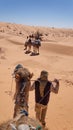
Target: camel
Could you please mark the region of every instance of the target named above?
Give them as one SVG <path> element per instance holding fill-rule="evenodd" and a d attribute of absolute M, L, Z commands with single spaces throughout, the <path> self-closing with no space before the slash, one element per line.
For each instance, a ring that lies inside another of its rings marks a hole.
<path fill-rule="evenodd" d="M 25 48 L 24 50 L 26 50 L 25 54 L 26 52 L 26 54 L 31 53 L 31 57 L 33 55 L 38 55 L 39 53 L 39 48 L 41 45 L 41 43 L 39 39 L 35 39 L 30 41 L 29 40 L 25 42 L 25 46 L 24 44 Z M 31 51 L 31 47 L 33 47 L 32 53 Z"/>
<path fill-rule="evenodd" d="M 41 124 L 37 121 L 39 120 L 36 120 L 24 115 L 25 114 L 20 114 L 15 118 L 13 119 L 3 123 L 0 125 L 0 130 L 26 130 L 27 127 L 27 130 L 43 130 Z"/>

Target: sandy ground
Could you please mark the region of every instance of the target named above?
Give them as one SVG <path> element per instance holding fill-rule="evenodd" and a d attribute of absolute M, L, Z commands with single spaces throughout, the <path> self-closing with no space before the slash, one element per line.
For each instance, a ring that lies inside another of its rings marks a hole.
<path fill-rule="evenodd" d="M 22 37 L 10 35 L 9 34 L 7 35 L 3 34 L 5 35 L 0 35 L 0 123 L 7 120 L 11 119 L 13 115 L 13 111 L 14 105 L 13 96 L 15 89 L 15 83 L 14 78 L 12 81 L 12 73 L 14 69 L 15 66 L 19 63 L 23 65 L 27 68 L 32 72 L 34 73 L 34 75 L 33 80 L 34 80 L 39 77 L 41 70 L 45 69 L 46 70 L 49 72 L 49 80 L 53 80 L 55 78 L 59 79 L 60 83 L 60 87 L 59 92 L 58 94 L 51 93 L 50 101 L 48 105 L 47 116 L 46 114 L 46 119 L 48 130 L 73 130 L 73 40 L 72 38 L 64 39 L 61 38 L 61 42 L 58 37 L 57 41 L 53 41 L 53 38 L 47 42 L 42 41 L 42 45 L 40 48 L 40 55 L 36 56 L 30 56 L 30 54 L 25 54 L 23 48 L 24 50 L 24 45 L 23 47 L 24 42 L 24 38 Z M 30 117 L 35 118 L 35 114 L 34 107 L 35 104 L 34 99 L 34 91 L 32 92 L 30 92 L 29 101 L 29 113 Z M 12 89 L 12 95 L 9 95 L 9 93 Z"/>

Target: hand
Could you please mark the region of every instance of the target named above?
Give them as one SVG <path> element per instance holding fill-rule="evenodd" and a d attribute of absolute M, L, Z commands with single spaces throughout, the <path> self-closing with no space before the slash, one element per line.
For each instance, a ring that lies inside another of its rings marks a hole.
<path fill-rule="evenodd" d="M 59 80 L 58 79 L 54 79 L 54 83 L 55 81 L 58 85 L 59 84 Z"/>

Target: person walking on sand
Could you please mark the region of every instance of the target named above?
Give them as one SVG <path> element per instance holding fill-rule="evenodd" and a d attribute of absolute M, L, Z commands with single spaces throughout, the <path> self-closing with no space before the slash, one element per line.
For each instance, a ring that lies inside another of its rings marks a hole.
<path fill-rule="evenodd" d="M 28 35 L 27 38 L 24 44 L 24 48 L 25 46 L 24 50 L 27 50 L 28 42 L 28 37 L 29 39 Z"/>
<path fill-rule="evenodd" d="M 29 35 L 28 37 L 27 35 L 27 40 L 25 42 L 24 46 L 26 47 L 23 49 L 27 51 L 24 53 L 28 54 L 31 53 L 31 45 L 32 47 L 31 35 Z"/>
<path fill-rule="evenodd" d="M 13 117 L 15 118 L 19 113 L 20 115 L 21 110 L 22 111 L 28 112 L 28 102 L 29 94 L 29 90 L 31 83 L 30 79 L 32 78 L 33 74 L 34 73 L 30 73 L 30 71 L 26 68 L 25 68 L 20 64 L 18 64 L 15 68 L 14 72 L 15 78 L 16 88 L 14 96 L 15 104 L 14 109 L 14 113 Z"/>
<path fill-rule="evenodd" d="M 55 78 L 53 82 L 52 82 L 48 80 L 48 72 L 44 70 L 42 72 L 41 70 L 40 78 L 39 78 L 35 81 L 34 82 L 31 87 L 30 89 L 31 91 L 35 89 L 35 107 L 36 117 L 41 123 L 44 128 L 46 124 L 45 119 L 48 105 L 50 97 L 50 93 L 53 92 L 56 94 L 58 93 L 59 89 L 59 81 L 56 79 Z"/>
<path fill-rule="evenodd" d="M 39 55 L 39 49 L 41 45 L 41 40 L 39 38 L 35 38 L 33 42 L 32 41 L 33 51 L 31 54 L 31 56 L 38 55 Z"/>

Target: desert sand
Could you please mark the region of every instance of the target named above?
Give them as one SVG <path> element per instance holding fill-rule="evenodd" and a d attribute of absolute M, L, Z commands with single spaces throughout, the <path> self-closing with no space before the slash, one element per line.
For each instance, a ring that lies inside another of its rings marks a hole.
<path fill-rule="evenodd" d="M 15 66 L 19 63 L 23 65 L 27 68 L 32 72 L 34 73 L 34 75 L 33 80 L 34 80 L 39 77 L 41 70 L 47 70 L 49 73 L 49 80 L 53 81 L 55 77 L 56 78 L 59 79 L 60 85 L 59 93 L 57 94 L 51 93 L 50 101 L 48 105 L 47 116 L 46 114 L 46 119 L 48 130 L 73 130 L 73 30 L 71 29 L 66 29 L 62 28 L 62 29 L 43 27 L 26 26 L 22 25 L 7 23 L 0 23 L 0 123 L 1 123 L 10 119 L 13 117 L 13 110 L 14 106 L 13 95 L 15 91 L 15 83 L 14 78 L 12 81 L 12 74 Z M 24 51 L 24 43 L 26 39 L 27 35 L 28 35 L 38 30 L 39 30 L 43 35 L 42 39 L 42 44 L 40 48 L 40 55 L 34 56 L 30 56 L 30 54 L 25 54 Z M 34 98 L 34 91 L 31 91 L 29 97 L 29 116 L 33 118 L 35 118 L 35 114 L 34 107 L 35 103 Z M 10 91 L 12 91 L 12 95 L 10 95 Z"/>

